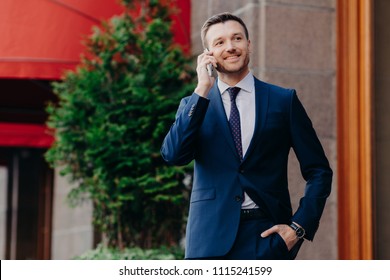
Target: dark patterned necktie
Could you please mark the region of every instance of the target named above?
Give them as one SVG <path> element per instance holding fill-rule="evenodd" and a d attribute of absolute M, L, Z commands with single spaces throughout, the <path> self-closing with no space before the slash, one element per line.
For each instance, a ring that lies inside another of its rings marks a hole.
<path fill-rule="evenodd" d="M 231 108 L 229 120 L 229 123 L 233 138 L 236 148 L 241 160 L 242 160 L 243 156 L 242 145 L 241 134 L 240 117 L 238 109 L 236 103 L 236 98 L 240 90 L 240 88 L 236 87 L 231 87 L 226 90 L 230 93 Z"/>

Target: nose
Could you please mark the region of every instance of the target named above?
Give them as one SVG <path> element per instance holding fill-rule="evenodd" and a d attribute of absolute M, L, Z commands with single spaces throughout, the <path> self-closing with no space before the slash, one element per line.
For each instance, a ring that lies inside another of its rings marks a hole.
<path fill-rule="evenodd" d="M 235 46 L 233 42 L 231 41 L 227 41 L 226 46 L 226 51 L 230 52 L 235 51 Z"/>

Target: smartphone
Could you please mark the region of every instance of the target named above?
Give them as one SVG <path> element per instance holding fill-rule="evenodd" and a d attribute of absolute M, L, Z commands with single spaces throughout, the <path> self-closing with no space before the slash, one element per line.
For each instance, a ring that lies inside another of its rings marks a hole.
<path fill-rule="evenodd" d="M 211 77 L 215 76 L 214 75 L 214 68 L 212 64 L 208 64 L 207 67 L 208 75 Z"/>
<path fill-rule="evenodd" d="M 207 64 L 207 68 L 208 74 L 210 77 L 214 77 L 214 68 L 212 64 L 210 63 L 211 64 Z M 209 51 L 207 48 L 205 49 L 208 51 Z"/>

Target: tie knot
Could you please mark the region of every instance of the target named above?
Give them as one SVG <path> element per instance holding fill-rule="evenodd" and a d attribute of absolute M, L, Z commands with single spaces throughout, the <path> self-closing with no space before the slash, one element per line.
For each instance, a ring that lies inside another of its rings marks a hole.
<path fill-rule="evenodd" d="M 236 87 L 230 87 L 226 90 L 229 92 L 231 101 L 234 101 L 236 98 L 238 94 L 241 89 L 242 88 Z"/>

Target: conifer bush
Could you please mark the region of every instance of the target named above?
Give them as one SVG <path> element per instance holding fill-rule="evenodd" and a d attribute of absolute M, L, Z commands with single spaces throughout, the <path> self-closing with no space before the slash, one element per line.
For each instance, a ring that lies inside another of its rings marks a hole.
<path fill-rule="evenodd" d="M 96 228 L 101 232 L 108 247 L 124 248 L 134 246 L 142 248 L 177 245 L 181 237 L 187 212 L 187 202 L 188 190 L 182 181 L 187 173 L 185 168 L 166 166 L 160 155 L 160 150 L 163 139 L 173 121 L 179 100 L 193 90 L 193 72 L 190 59 L 173 41 L 170 18 L 172 9 L 169 1 L 133 1 L 122 1 L 126 9 L 123 15 L 114 17 L 93 30 L 93 34 L 86 39 L 86 50 L 77 69 L 66 73 L 62 80 L 53 84 L 53 89 L 59 100 L 57 104 L 49 104 L 47 110 L 49 115 L 48 126 L 53 129 L 56 141 L 46 154 L 47 161 L 61 170 L 61 174 L 69 177 L 77 185 L 69 194 L 70 200 L 74 205 L 86 198 L 92 200 L 94 206 L 93 221 Z"/>

